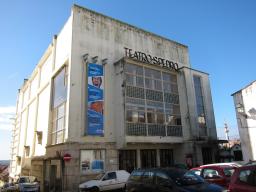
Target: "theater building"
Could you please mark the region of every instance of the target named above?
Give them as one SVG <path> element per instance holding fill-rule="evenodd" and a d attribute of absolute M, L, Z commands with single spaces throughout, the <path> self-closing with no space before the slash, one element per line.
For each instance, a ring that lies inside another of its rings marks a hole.
<path fill-rule="evenodd" d="M 94 177 L 102 170 L 109 170 L 124 169 L 130 171 L 137 168 L 154 167 L 165 167 L 180 163 L 192 166 L 199 164 L 215 162 L 217 136 L 208 74 L 192 68 L 189 61 L 188 47 L 184 45 L 79 6 L 74 5 L 69 18 L 60 33 L 54 37 L 51 43 L 30 76 L 20 88 L 17 101 L 17 111 L 14 130 L 12 148 L 11 177 L 19 175 L 35 175 L 41 182 L 42 191 L 55 190 L 72 191 L 77 190 L 79 183 Z"/>

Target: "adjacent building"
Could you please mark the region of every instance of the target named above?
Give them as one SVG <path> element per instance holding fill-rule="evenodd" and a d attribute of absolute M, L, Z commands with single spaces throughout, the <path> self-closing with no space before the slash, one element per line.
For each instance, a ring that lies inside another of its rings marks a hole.
<path fill-rule="evenodd" d="M 53 190 L 76 191 L 79 183 L 94 177 L 102 170 L 109 170 L 124 169 L 128 171 L 138 168 L 165 166 L 171 166 L 177 163 L 183 163 L 189 166 L 214 162 L 217 151 L 217 138 L 211 94 L 208 74 L 191 68 L 187 46 L 76 5 L 73 5 L 70 17 L 59 34 L 54 37 L 51 43 L 30 76 L 21 87 L 18 94 L 15 126 L 13 131 L 12 158 L 10 169 L 12 178 L 21 175 L 35 175 L 40 181 L 43 191 Z"/>
<path fill-rule="evenodd" d="M 237 119 L 239 133 L 241 141 L 241 145 L 243 154 L 244 161 L 256 160 L 256 139 L 255 141 L 256 133 L 256 81 L 254 81 L 242 89 L 232 94 L 236 111 L 236 115 Z"/>

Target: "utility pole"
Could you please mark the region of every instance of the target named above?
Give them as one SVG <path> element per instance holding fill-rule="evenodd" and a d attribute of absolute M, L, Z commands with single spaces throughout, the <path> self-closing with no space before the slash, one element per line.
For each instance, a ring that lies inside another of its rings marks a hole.
<path fill-rule="evenodd" d="M 224 126 L 224 130 L 226 138 L 226 139 L 229 143 L 229 129 L 227 124 L 225 121 Z"/>
<path fill-rule="evenodd" d="M 229 161 L 231 161 L 231 152 L 229 138 L 229 129 L 227 124 L 225 121 L 224 126 L 224 130 L 226 138 L 226 139 L 228 142 L 227 149 L 228 147 L 229 157 Z"/>

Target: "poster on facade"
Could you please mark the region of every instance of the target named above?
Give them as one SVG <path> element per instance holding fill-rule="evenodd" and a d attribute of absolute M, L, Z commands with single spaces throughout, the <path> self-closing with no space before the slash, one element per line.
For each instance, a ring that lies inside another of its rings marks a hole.
<path fill-rule="evenodd" d="M 104 75 L 103 66 L 98 64 L 90 63 L 88 65 L 88 111 L 87 109 L 88 125 L 87 134 L 90 135 L 103 136 L 104 134 L 104 117 L 103 113 L 104 107 Z"/>
<path fill-rule="evenodd" d="M 80 158 L 81 169 L 81 173 L 83 174 L 94 173 L 98 173 L 104 171 L 105 154 L 105 150 L 81 150 Z"/>

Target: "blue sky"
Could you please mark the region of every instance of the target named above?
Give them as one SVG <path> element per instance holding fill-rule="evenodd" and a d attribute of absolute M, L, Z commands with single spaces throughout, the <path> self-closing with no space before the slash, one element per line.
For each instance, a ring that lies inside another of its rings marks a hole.
<path fill-rule="evenodd" d="M 219 137 L 223 136 L 223 132 L 224 121 L 228 123 L 231 136 L 238 136 L 237 125 L 234 108 L 233 101 L 231 94 L 255 80 L 256 68 L 256 1 L 252 0 L 141 0 L 131 0 L 127 1 L 115 0 L 85 0 L 81 1 L 61 0 L 48 0 L 40 1 L 24 0 L 20 1 L 19 0 L 1 1 L 0 12 L 0 23 L 1 27 L 0 34 L 0 51 L 1 55 L 0 62 L 1 67 L 0 74 L 0 84 L 1 88 L 0 101 L 0 147 L 4 146 L 4 150 L 0 153 L 0 159 L 9 159 L 11 134 L 11 123 L 10 118 L 15 110 L 17 91 L 23 82 L 23 79 L 29 76 L 49 44 L 52 40 L 54 34 L 58 34 L 70 14 L 70 10 L 73 3 L 80 5 L 160 35 L 189 46 L 191 67 L 209 73 L 217 128 Z"/>

